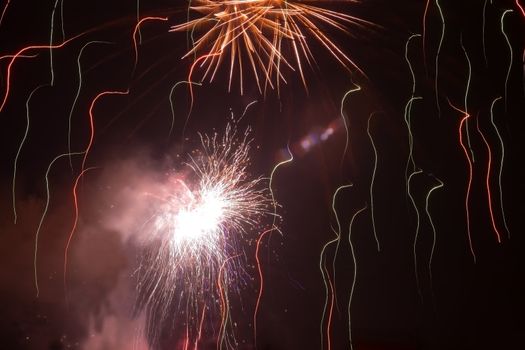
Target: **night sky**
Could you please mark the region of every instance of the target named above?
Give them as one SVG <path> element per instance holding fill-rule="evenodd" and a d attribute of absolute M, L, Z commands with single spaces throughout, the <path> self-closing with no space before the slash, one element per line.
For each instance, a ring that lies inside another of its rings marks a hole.
<path fill-rule="evenodd" d="M 286 83 L 262 96 L 247 68 L 241 96 L 237 74 L 228 92 L 228 62 L 213 79 L 195 87 L 192 111 L 188 85 L 173 85 L 187 79 L 193 58 L 180 59 L 189 49 L 187 32 L 168 32 L 171 26 L 186 21 L 187 1 L 171 0 L 142 1 L 139 15 L 167 17 L 167 21 L 147 21 L 142 26 L 136 66 L 132 34 L 137 22 L 137 1 L 63 1 L 63 26 L 58 5 L 54 22 L 54 43 L 76 37 L 53 53 L 54 81 L 51 87 L 50 50 L 34 48 L 15 60 L 8 79 L 9 56 L 30 45 L 49 45 L 54 1 L 2 0 L 0 10 L 6 9 L 0 27 L 0 98 L 10 91 L 0 115 L 0 349 L 183 349 L 184 326 L 176 307 L 167 321 L 154 325 L 161 337 L 155 340 L 141 334 L 149 319 L 137 307 L 136 274 L 143 248 L 135 238 L 145 218 L 133 214 L 145 183 L 162 182 L 167 173 L 180 169 L 188 154 L 200 146 L 199 133 L 222 133 L 233 115 L 237 120 L 254 100 L 236 127 L 239 131 L 252 127 L 251 175 L 268 178 L 276 164 L 288 158 L 287 145 L 295 160 L 278 168 L 272 182 L 282 236 L 275 232 L 262 241 L 260 256 L 264 287 L 257 318 L 257 343 L 255 348 L 252 321 L 259 285 L 254 240 L 271 221 L 263 222 L 241 246 L 246 254 L 245 276 L 230 297 L 237 349 L 350 349 L 348 298 L 355 280 L 350 316 L 354 350 L 404 349 L 518 349 L 525 340 L 525 271 L 523 138 L 525 107 L 524 74 L 525 16 L 513 0 L 440 0 L 446 27 L 439 60 L 437 107 L 435 65 L 442 27 L 436 0 L 430 0 L 424 28 L 425 0 L 310 1 L 315 5 L 359 17 L 372 23 L 363 27 L 348 25 L 348 33 L 320 26 L 365 73 L 345 69 L 315 40 L 309 41 L 316 63 L 304 67 L 307 89 L 296 72 L 284 68 Z M 68 151 L 68 122 L 72 106 L 71 150 L 84 150 L 90 139 L 89 108 L 100 91 L 127 91 L 126 95 L 103 96 L 93 108 L 95 135 L 78 193 L 79 221 L 69 252 L 67 292 L 63 282 L 64 251 L 74 219 L 73 186 L 82 164 L 82 156 L 63 157 L 54 163 L 45 179 L 51 160 Z M 330 244 L 323 252 L 334 301 L 329 333 L 323 314 L 327 292 L 320 267 L 322 247 L 336 237 L 338 218 L 341 229 L 340 245 Z M 411 63 L 415 79 L 415 96 L 410 115 L 415 168 L 423 170 L 412 176 L 407 193 L 406 168 L 410 150 L 405 108 L 412 95 L 412 75 L 406 57 Z M 474 159 L 469 188 L 469 163 L 461 147 L 459 129 L 464 110 L 470 62 L 471 74 L 467 97 L 468 127 Z M 216 349 L 219 317 L 210 315 L 198 349 Z M 445 184 L 430 195 L 429 208 L 436 232 L 434 256 L 429 270 L 434 233 L 424 207 L 428 192 L 440 182 Z M 44 212 L 38 243 L 38 270 L 40 293 L 36 296 L 34 273 L 35 235 Z M 29 121 L 29 129 L 16 165 L 16 223 L 13 208 L 13 175 L 15 159 Z M 490 118 L 491 103 L 501 96 L 494 106 L 494 120 L 504 145 L 504 152 Z M 511 53 L 499 22 L 506 9 L 514 10 L 504 16 L 504 29 L 512 48 Z M 77 61 L 81 50 L 81 88 L 75 103 L 79 80 Z M 353 214 L 366 206 L 353 223 L 350 247 L 349 227 Z M 489 206 L 486 179 L 489 160 L 491 201 Z M 490 208 L 502 240 L 499 244 L 492 224 Z M 343 95 L 357 85 L 362 89 L 347 96 L 342 105 Z M 341 185 L 354 185 L 339 191 L 332 209 L 333 195 Z M 283 45 L 283 56 L 292 55 L 291 45 Z M 504 154 L 500 192 L 498 167 Z M 204 71 L 196 69 L 192 79 L 198 82 Z M 469 248 L 468 223 L 476 262 Z M 414 261 L 414 241 L 417 233 L 417 266 Z M 404 52 L 410 35 L 426 33 L 413 38 Z M 381 248 L 377 250 L 373 222 Z M 465 209 L 467 190 L 470 221 Z M 331 129 L 329 137 L 319 136 Z"/>

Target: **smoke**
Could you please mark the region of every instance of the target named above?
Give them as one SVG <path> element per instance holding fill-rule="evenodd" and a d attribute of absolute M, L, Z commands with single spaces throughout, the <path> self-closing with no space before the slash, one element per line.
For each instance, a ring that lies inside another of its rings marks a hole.
<path fill-rule="evenodd" d="M 70 171 L 67 164 L 58 164 L 50 178 L 50 192 L 49 205 L 39 236 L 37 256 L 37 269 L 40 293 L 36 295 L 34 272 L 35 234 L 46 204 L 45 191 L 41 194 L 17 193 L 18 221 L 14 223 L 10 196 L 2 195 L 0 201 L 0 209 L 3 214 L 0 219 L 0 297 L 3 301 L 0 307 L 0 326 L 3 330 L 0 341 L 8 349 L 58 349 L 75 348 L 93 350 L 116 349 L 148 349 L 148 343 L 143 337 L 145 315 L 133 315 L 136 297 L 134 276 L 141 237 L 140 227 L 146 221 L 149 201 L 146 189 L 150 190 L 158 180 L 163 178 L 163 172 L 155 169 L 165 169 L 161 163 L 172 163 L 168 158 L 165 162 L 154 161 L 144 152 L 139 152 L 124 160 L 107 162 L 105 166 L 91 170 L 85 174 L 78 189 L 80 215 L 77 228 L 73 236 L 68 256 L 66 282 L 64 283 L 64 254 L 67 240 L 73 226 L 74 212 L 72 191 L 73 179 L 63 180 Z M 1 193 L 10 194 L 10 188 L 3 187 Z"/>

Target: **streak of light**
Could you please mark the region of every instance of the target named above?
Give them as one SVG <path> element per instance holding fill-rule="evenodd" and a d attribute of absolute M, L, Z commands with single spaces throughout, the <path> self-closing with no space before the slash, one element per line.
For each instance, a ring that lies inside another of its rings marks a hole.
<path fill-rule="evenodd" d="M 374 155 L 374 163 L 372 175 L 370 185 L 369 191 L 370 201 L 370 209 L 372 225 L 373 230 L 374 234 L 374 237 L 377 237 L 376 223 L 375 220 L 374 201 L 373 190 L 376 174 L 378 162 L 378 156 L 377 149 L 370 131 L 370 124 L 371 120 L 375 113 L 375 112 L 370 114 L 367 124 L 367 133 L 371 143 L 373 149 Z M 378 244 L 378 251 L 380 251 L 380 247 Z"/>
<path fill-rule="evenodd" d="M 98 94 L 92 101 L 89 110 L 90 137 L 88 143 L 84 152 L 84 156 L 82 161 L 82 165 L 81 169 L 84 170 L 88 155 L 93 145 L 95 133 L 94 115 L 93 112 L 94 107 L 99 98 L 108 95 L 126 95 L 129 93 L 129 89 L 125 91 L 105 91 Z"/>
<path fill-rule="evenodd" d="M 444 187 L 444 183 L 439 179 L 433 175 L 430 175 L 439 182 L 438 184 L 431 188 L 428 192 L 425 199 L 425 211 L 430 224 L 432 229 L 432 245 L 428 263 L 429 276 L 430 280 L 430 285 L 433 294 L 433 286 L 432 263 L 436 245 L 437 237 L 437 233 L 436 228 L 429 209 L 430 201 L 431 194 L 436 190 L 440 188 Z"/>
<path fill-rule="evenodd" d="M 467 234 L 468 242 L 471 254 L 475 264 L 476 260 L 476 257 L 473 246 L 470 227 L 470 211 L 469 209 L 470 195 L 473 178 L 473 163 L 469 155 L 468 149 L 466 147 L 463 141 L 463 128 L 470 116 L 467 112 L 460 109 L 456 107 L 449 101 L 449 105 L 455 110 L 465 116 L 459 122 L 458 130 L 459 144 L 464 153 L 466 160 L 468 164 L 468 170 L 469 172 L 467 188 L 465 198 L 465 208 L 466 216 Z"/>
<path fill-rule="evenodd" d="M 468 105 L 468 100 L 470 89 L 472 74 L 472 68 L 471 61 L 468 54 L 466 49 L 463 44 L 463 38 L 461 34 L 460 39 L 460 44 L 463 51 L 468 64 L 468 74 L 465 93 L 464 98 L 464 110 L 467 115 L 469 110 Z M 465 132 L 466 132 L 468 148 L 470 153 L 471 160 L 474 164 L 475 158 L 471 143 L 470 133 L 469 128 L 469 121 L 468 117 L 465 121 Z"/>
<path fill-rule="evenodd" d="M 355 87 L 346 92 L 343 97 L 341 101 L 340 114 L 342 119 L 346 134 L 345 145 L 342 156 L 341 160 L 341 164 L 342 164 L 346 155 L 348 149 L 349 143 L 349 128 L 347 123 L 347 118 L 344 113 L 344 107 L 346 99 L 352 94 L 361 90 L 360 86 L 354 83 Z"/>
<path fill-rule="evenodd" d="M 39 243 L 39 238 L 43 223 L 46 217 L 49 208 L 50 200 L 51 196 L 50 195 L 49 174 L 53 166 L 56 162 L 62 158 L 67 157 L 71 155 L 81 155 L 85 152 L 74 152 L 72 153 L 64 153 L 57 156 L 50 162 L 46 171 L 45 177 L 46 197 L 46 201 L 43 212 L 40 219 L 35 235 L 34 254 L 33 264 L 34 274 L 34 280 L 36 292 L 36 297 L 39 298 L 40 290 L 38 280 L 38 272 L 37 263 Z"/>
<path fill-rule="evenodd" d="M 334 243 L 336 244 L 336 250 L 333 261 L 335 261 L 337 254 L 337 249 L 340 243 L 341 235 L 341 226 L 338 214 L 335 205 L 338 193 L 342 190 L 353 186 L 353 184 L 346 184 L 338 187 L 334 193 L 332 200 L 332 210 L 338 228 L 333 230 L 337 237 L 325 243 L 321 251 L 319 265 L 325 287 L 325 301 L 322 314 L 320 326 L 321 350 L 324 346 L 324 338 L 325 334 L 323 328 L 326 322 L 326 332 L 327 350 L 331 350 L 331 336 L 330 334 L 333 311 L 335 296 L 335 284 L 332 280 L 326 267 L 325 254 L 327 248 Z M 330 300 L 330 307 L 328 308 L 329 298 Z M 334 269 L 334 277 L 335 275 L 335 267 Z M 325 322 L 325 316 L 327 321 Z M 328 317 L 327 314 L 328 309 Z"/>
<path fill-rule="evenodd" d="M 492 151 L 489 143 L 479 126 L 479 117 L 476 120 L 476 125 L 478 133 L 480 134 L 485 145 L 487 149 L 488 155 L 487 166 L 487 170 L 485 182 L 486 187 L 488 204 L 491 221 L 492 227 L 496 236 L 498 243 L 501 243 L 501 236 L 499 231 L 496 225 L 492 203 L 492 197 L 490 183 L 492 167 Z"/>
<path fill-rule="evenodd" d="M 503 139 L 499 130 L 494 120 L 494 107 L 497 101 L 501 100 L 503 98 L 500 96 L 493 100 L 490 111 L 491 118 L 490 116 L 491 123 L 497 135 L 499 142 L 500 142 L 501 154 L 499 165 L 498 179 L 499 191 L 499 199 L 502 217 L 504 226 L 507 232 L 508 237 L 510 240 L 510 231 L 506 219 L 503 202 L 503 190 L 502 181 L 503 169 L 505 157 L 505 149 Z"/>
<path fill-rule="evenodd" d="M 14 219 L 14 223 L 17 223 L 16 198 L 16 182 L 18 161 L 23 147 L 27 138 L 30 126 L 30 114 L 29 105 L 30 101 L 33 96 L 38 90 L 47 85 L 40 85 L 31 92 L 26 102 L 26 125 L 25 129 L 24 134 L 21 140 L 15 156 L 13 167 L 12 190 L 12 202 Z"/>
<path fill-rule="evenodd" d="M 68 258 L 70 246 L 77 228 L 79 217 L 79 209 L 77 187 L 78 189 L 79 182 L 86 172 L 87 172 L 96 168 L 91 167 L 85 169 L 76 177 L 72 191 L 73 200 L 74 208 L 74 219 L 73 224 L 69 233 L 68 237 L 64 251 L 63 276 L 64 292 L 67 300 L 68 300 L 67 283 L 67 272 Z"/>
<path fill-rule="evenodd" d="M 72 138 L 71 140 L 72 126 L 72 119 L 73 113 L 81 91 L 83 79 L 82 76 L 82 72 L 80 60 L 84 50 L 90 45 L 97 43 L 98 44 L 111 44 L 111 42 L 103 41 L 90 41 L 84 45 L 81 49 L 77 58 L 77 63 L 78 75 L 79 79 L 78 82 L 77 91 L 71 107 L 68 119 L 68 152 L 71 152 L 71 146 Z M 70 166 L 73 171 L 72 160 L 70 157 Z"/>
<path fill-rule="evenodd" d="M 505 80 L 505 85 L 504 89 L 505 89 L 504 95 L 505 105 L 505 110 L 507 110 L 507 104 L 508 86 L 508 82 L 510 75 L 513 63 L 513 49 L 507 34 L 506 33 L 504 27 L 504 19 L 507 13 L 510 13 L 514 11 L 509 9 L 504 11 L 501 17 L 500 23 L 501 25 L 501 31 L 503 35 L 504 36 L 509 49 L 509 63 Z"/>
<path fill-rule="evenodd" d="M 6 89 L 0 105 L 0 112 L 2 112 L 5 106 L 10 92 L 11 82 L 11 73 L 12 67 L 17 58 L 28 57 L 24 53 L 31 50 L 50 49 L 62 48 L 67 44 L 72 41 L 83 35 L 85 33 L 81 33 L 69 39 L 64 41 L 58 45 L 32 45 L 25 47 L 21 49 L 15 54 L 11 56 L 10 55 L 11 59 L 7 67 L 6 80 Z"/>
<path fill-rule="evenodd" d="M 419 210 L 414 198 L 410 189 L 410 184 L 413 177 L 423 172 L 420 168 L 411 173 L 407 181 L 407 192 L 414 210 L 416 214 L 416 226 L 414 239 L 413 246 L 414 268 L 416 283 L 417 288 L 419 296 L 422 302 L 423 298 L 419 278 L 418 271 L 417 258 L 417 254 L 416 247 L 420 229 L 420 217 Z"/>
<path fill-rule="evenodd" d="M 440 16 L 441 24 L 441 34 L 438 46 L 436 53 L 435 64 L 435 87 L 434 85 L 435 92 L 435 96 L 436 104 L 438 111 L 438 116 L 440 119 L 441 113 L 441 107 L 439 101 L 439 85 L 438 81 L 439 71 L 439 59 L 441 50 L 445 35 L 445 21 L 442 9 L 439 3 L 439 0 L 436 0 L 436 4 Z"/>
<path fill-rule="evenodd" d="M 348 238 L 350 246 L 353 263 L 354 267 L 353 278 L 349 297 L 348 308 L 348 326 L 350 346 L 350 350 L 353 350 L 352 330 L 351 321 L 351 306 L 355 289 L 357 278 L 357 263 L 355 255 L 354 247 L 351 239 L 352 237 L 352 230 L 353 224 L 357 216 L 362 212 L 367 209 L 366 204 L 365 206 L 353 214 L 349 225 L 349 229 Z"/>

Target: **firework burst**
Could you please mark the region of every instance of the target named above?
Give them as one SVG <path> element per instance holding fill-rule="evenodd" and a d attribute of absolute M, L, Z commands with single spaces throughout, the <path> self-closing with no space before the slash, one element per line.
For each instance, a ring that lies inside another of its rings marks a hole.
<path fill-rule="evenodd" d="M 149 195 L 157 204 L 153 214 L 143 228 L 148 234 L 145 244 L 146 249 L 138 275 L 139 285 L 139 308 L 147 310 L 150 322 L 147 332 L 150 338 L 158 338 L 159 325 L 176 317 L 178 325 L 185 327 L 189 344 L 197 343 L 201 336 L 204 318 L 212 319 L 220 307 L 222 323 L 218 341 L 229 343 L 233 341 L 232 335 L 225 329 L 231 320 L 227 312 L 228 292 L 238 290 L 242 284 L 245 276 L 243 267 L 244 245 L 255 238 L 254 231 L 261 227 L 265 217 L 271 215 L 271 201 L 263 178 L 250 179 L 248 174 L 250 142 L 248 130 L 241 138 L 237 138 L 235 129 L 228 126 L 223 137 L 201 135 L 202 149 L 191 155 L 187 164 L 189 176 L 172 176 L 161 193 Z"/>
<path fill-rule="evenodd" d="M 243 93 L 243 67 L 248 65 L 256 81 L 259 91 L 263 92 L 269 87 L 278 88 L 281 81 L 286 83 L 282 67 L 297 71 L 306 87 L 303 65 L 303 60 L 310 66 L 316 61 L 309 45 L 309 39 L 313 39 L 326 48 L 335 59 L 346 68 L 361 71 L 351 58 L 341 50 L 323 29 L 333 28 L 348 33 L 347 26 L 367 26 L 371 23 L 356 17 L 304 3 L 297 3 L 284 0 L 193 0 L 188 13 L 194 12 L 198 14 L 197 18 L 172 27 L 171 31 L 188 31 L 199 35 L 193 42 L 193 46 L 184 57 L 200 57 L 199 66 L 204 68 L 203 80 L 209 78 L 211 82 L 224 61 L 229 59 L 229 89 L 231 89 L 234 72 L 238 70 L 241 94 Z M 283 50 L 285 44 L 291 49 Z M 288 50 L 292 54 L 285 54 Z"/>

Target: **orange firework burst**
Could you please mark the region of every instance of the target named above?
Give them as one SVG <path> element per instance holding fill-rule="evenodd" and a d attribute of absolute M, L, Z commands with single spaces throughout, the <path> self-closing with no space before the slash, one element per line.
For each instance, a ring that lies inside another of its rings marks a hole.
<path fill-rule="evenodd" d="M 287 83 L 282 73 L 283 66 L 299 73 L 306 88 L 306 81 L 303 70 L 303 60 L 311 66 L 316 60 L 310 48 L 308 38 L 314 39 L 323 46 L 346 68 L 361 71 L 351 58 L 345 54 L 321 28 L 333 28 L 348 33 L 347 25 L 362 26 L 371 24 L 360 18 L 303 3 L 295 3 L 284 0 L 193 0 L 188 10 L 199 13 L 199 17 L 172 27 L 171 31 L 190 31 L 193 37 L 194 33 L 203 33 L 193 40 L 193 46 L 184 57 L 201 55 L 200 67 L 206 68 L 202 80 L 208 78 L 212 81 L 223 61 L 229 57 L 229 90 L 231 87 L 234 71 L 238 69 L 241 94 L 243 93 L 243 66 L 250 66 L 260 92 L 266 91 L 267 87 L 278 88 L 281 81 Z M 283 45 L 288 45 L 291 51 L 289 55 L 283 53 Z M 353 2 L 358 0 L 347 0 Z"/>

